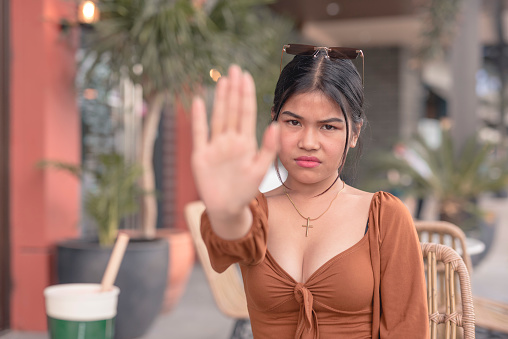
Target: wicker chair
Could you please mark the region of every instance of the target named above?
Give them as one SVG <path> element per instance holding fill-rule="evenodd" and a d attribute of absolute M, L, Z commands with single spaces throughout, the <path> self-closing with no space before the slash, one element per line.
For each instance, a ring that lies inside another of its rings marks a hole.
<path fill-rule="evenodd" d="M 447 246 L 433 243 L 421 243 L 422 253 L 423 257 L 426 262 L 427 272 L 426 276 L 427 280 L 427 291 L 429 312 L 430 330 L 430 339 L 438 339 L 438 324 L 444 324 L 444 329 L 442 325 L 439 338 L 453 339 L 457 338 L 457 327 L 463 327 L 463 337 L 466 339 L 475 338 L 475 318 L 469 274 L 463 260 L 456 251 Z M 444 293 L 446 297 L 444 313 L 439 312 L 438 293 L 438 275 L 444 273 L 445 287 Z M 455 279 L 456 272 L 458 274 L 460 290 L 457 290 L 457 285 Z M 444 270 L 439 270 L 438 267 L 441 262 L 444 266 Z M 458 295 L 460 295 L 460 304 L 456 305 Z"/>
<path fill-rule="evenodd" d="M 462 229 L 449 222 L 443 221 L 433 221 L 415 220 L 415 225 L 420 241 L 423 241 L 431 243 L 435 242 L 436 236 L 437 235 L 439 241 L 436 243 L 444 244 L 452 248 L 460 254 L 467 268 L 470 275 L 471 275 L 473 269 L 470 257 L 467 251 L 466 241 L 466 237 Z"/>
<path fill-rule="evenodd" d="M 451 223 L 443 221 L 426 221 L 416 220 L 415 225 L 421 242 L 422 241 L 430 241 L 427 239 L 435 239 L 434 235 L 438 235 L 439 242 L 443 243 L 447 236 L 451 238 L 451 246 L 460 253 L 471 276 L 473 269 L 470 258 L 465 243 L 466 238 L 464 232 L 457 226 Z M 508 333 L 508 305 L 506 304 L 487 299 L 473 296 L 475 311 L 476 325 L 483 328 L 490 330 Z M 439 277 L 439 280 L 442 286 L 442 277 Z"/>
<path fill-rule="evenodd" d="M 250 330 L 250 324 L 245 294 L 242 281 L 239 273 L 237 267 L 231 266 L 224 272 L 220 274 L 212 269 L 207 249 L 202 239 L 200 231 L 200 224 L 201 216 L 205 208 L 204 204 L 200 201 L 188 203 L 185 207 L 185 217 L 195 245 L 198 256 L 206 276 L 217 306 L 222 313 L 236 320 L 231 338 L 252 338 L 252 333 Z"/>

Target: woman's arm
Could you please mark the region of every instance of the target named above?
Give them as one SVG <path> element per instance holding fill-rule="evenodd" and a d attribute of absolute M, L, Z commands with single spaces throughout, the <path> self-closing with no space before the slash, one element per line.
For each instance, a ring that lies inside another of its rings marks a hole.
<path fill-rule="evenodd" d="M 201 234 L 208 251 L 211 265 L 214 270 L 220 273 L 224 271 L 231 265 L 235 263 L 239 263 L 243 265 L 255 265 L 261 262 L 264 258 L 266 253 L 268 228 L 267 219 L 267 204 L 265 196 L 260 193 L 249 205 L 253 220 L 252 224 L 246 234 L 238 239 L 230 240 L 224 239 L 217 235 L 212 228 L 209 217 L 206 211 L 203 214 L 201 220 Z"/>
<path fill-rule="evenodd" d="M 192 105 L 193 140 L 192 169 L 199 194 L 207 208 L 207 212 L 213 231 L 220 237 L 228 240 L 241 238 L 247 234 L 253 221 L 253 217 L 248 205 L 256 195 L 260 184 L 268 168 L 274 159 L 278 148 L 278 128 L 274 125 L 269 127 L 265 133 L 262 148 L 258 149 L 255 134 L 257 108 L 254 82 L 250 74 L 244 72 L 237 66 L 230 66 L 228 77 L 222 77 L 217 84 L 209 134 L 205 106 L 202 99 L 196 98 Z"/>
<path fill-rule="evenodd" d="M 410 213 L 399 199 L 388 194 L 381 204 L 380 233 L 380 297 L 381 301 L 380 338 L 400 339 L 413 338 L 428 339 L 428 328 L 429 324 L 427 306 L 426 287 L 420 243 Z"/>

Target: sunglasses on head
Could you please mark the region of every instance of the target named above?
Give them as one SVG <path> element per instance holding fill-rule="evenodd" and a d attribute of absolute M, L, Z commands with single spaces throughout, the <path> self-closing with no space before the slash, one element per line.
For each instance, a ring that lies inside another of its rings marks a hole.
<path fill-rule="evenodd" d="M 296 44 L 289 44 L 283 46 L 281 56 L 280 73 L 282 70 L 282 62 L 284 51 L 288 54 L 295 55 L 312 56 L 316 58 L 320 51 L 323 51 L 325 54 L 325 58 L 342 59 L 356 59 L 359 55 L 362 59 L 362 86 L 364 86 L 364 55 L 362 50 L 353 48 L 343 47 L 319 47 L 310 45 Z"/>

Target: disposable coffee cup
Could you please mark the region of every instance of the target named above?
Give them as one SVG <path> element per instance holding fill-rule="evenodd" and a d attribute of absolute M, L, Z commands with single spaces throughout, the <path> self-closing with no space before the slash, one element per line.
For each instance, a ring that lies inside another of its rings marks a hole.
<path fill-rule="evenodd" d="M 114 339 L 115 318 L 117 313 L 117 303 L 120 290 L 115 286 L 109 291 L 101 291 L 101 284 L 62 284 L 48 287 L 44 290 L 48 328 L 50 339 Z"/>

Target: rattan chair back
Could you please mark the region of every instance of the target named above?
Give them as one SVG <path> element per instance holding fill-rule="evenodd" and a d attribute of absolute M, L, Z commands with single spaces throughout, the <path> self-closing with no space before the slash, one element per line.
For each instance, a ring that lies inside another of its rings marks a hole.
<path fill-rule="evenodd" d="M 457 226 L 449 222 L 443 221 L 414 220 L 415 225 L 419 238 L 421 242 L 438 243 L 446 245 L 457 251 L 462 258 L 467 268 L 470 275 L 473 273 L 473 268 L 466 244 L 466 237 L 463 231 Z"/>
<path fill-rule="evenodd" d="M 440 244 L 446 241 L 446 237 L 449 237 L 448 242 L 451 240 L 451 246 L 457 249 L 465 263 L 470 275 L 472 274 L 473 270 L 470 257 L 465 242 L 465 236 L 463 231 L 457 226 L 451 223 L 443 221 L 426 221 L 416 220 L 415 225 L 421 242 L 422 241 L 429 241 L 426 239 L 439 239 Z M 501 332 L 508 334 L 508 304 L 493 300 L 474 296 L 473 299 L 475 310 L 475 322 L 477 326 L 485 328 L 489 330 Z M 443 284 L 443 278 L 440 276 L 437 282 Z"/>
<path fill-rule="evenodd" d="M 236 266 L 230 266 L 227 270 L 220 274 L 213 270 L 210 261 L 207 249 L 201 236 L 200 228 L 201 216 L 205 209 L 203 202 L 197 201 L 186 204 L 184 212 L 187 224 L 192 236 L 197 253 L 209 284 L 215 301 L 219 310 L 228 316 L 237 319 L 247 319 L 248 317 L 246 298 L 240 274 Z"/>
<path fill-rule="evenodd" d="M 429 313 L 430 329 L 430 338 L 435 339 L 439 338 L 454 339 L 459 335 L 461 331 L 457 331 L 457 327 L 462 328 L 463 338 L 468 339 L 475 338 L 475 318 L 472 294 L 469 274 L 464 262 L 458 253 L 450 247 L 441 244 L 431 243 L 421 243 L 422 253 L 426 266 L 427 292 Z M 443 295 L 445 295 L 445 306 L 444 311 L 440 311 L 438 294 L 438 288 L 442 285 L 437 283 L 439 274 L 444 274 L 445 288 Z M 440 264 L 444 266 L 443 270 L 437 269 Z M 458 276 L 458 285 L 455 277 Z"/>

